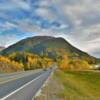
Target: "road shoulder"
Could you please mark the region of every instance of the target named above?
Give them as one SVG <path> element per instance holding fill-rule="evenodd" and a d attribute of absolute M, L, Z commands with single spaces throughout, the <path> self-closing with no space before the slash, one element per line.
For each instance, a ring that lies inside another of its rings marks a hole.
<path fill-rule="evenodd" d="M 49 78 L 46 83 L 42 88 L 39 94 L 35 99 L 36 100 L 61 100 L 63 99 L 59 98 L 59 91 L 64 91 L 64 86 L 63 88 L 62 82 L 61 84 L 55 75 L 55 73 L 53 73 Z M 59 84 L 58 85 L 58 83 L 59 83 Z"/>

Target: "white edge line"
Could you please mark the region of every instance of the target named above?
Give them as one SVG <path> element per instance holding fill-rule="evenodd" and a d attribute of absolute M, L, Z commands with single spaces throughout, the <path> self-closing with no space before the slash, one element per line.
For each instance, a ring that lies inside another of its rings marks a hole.
<path fill-rule="evenodd" d="M 44 85 L 45 83 L 46 85 L 46 81 L 47 82 L 49 77 L 53 74 L 53 70 L 45 81 L 44 83 L 40 88 L 40 90 L 39 88 L 36 94 L 35 94 L 32 99 L 33 100 L 37 97 L 37 94 L 42 88 Z"/>
<path fill-rule="evenodd" d="M 41 75 L 29 82 L 25 84 L 21 87 L 17 89 L 9 94 L 2 98 L 0 98 L 0 100 L 4 100 L 11 96 L 12 95 L 19 91 L 33 82 L 37 80 L 45 74 L 43 74 Z"/>

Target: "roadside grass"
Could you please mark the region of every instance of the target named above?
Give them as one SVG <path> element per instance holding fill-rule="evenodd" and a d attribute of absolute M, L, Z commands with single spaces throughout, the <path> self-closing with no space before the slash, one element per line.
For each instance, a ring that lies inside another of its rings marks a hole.
<path fill-rule="evenodd" d="M 100 100 L 100 72 L 88 71 L 68 71 L 64 72 L 60 70 L 57 70 L 54 75 L 54 78 L 58 80 L 63 86 L 64 87 L 62 91 L 58 91 L 57 95 L 59 98 L 59 100 Z"/>

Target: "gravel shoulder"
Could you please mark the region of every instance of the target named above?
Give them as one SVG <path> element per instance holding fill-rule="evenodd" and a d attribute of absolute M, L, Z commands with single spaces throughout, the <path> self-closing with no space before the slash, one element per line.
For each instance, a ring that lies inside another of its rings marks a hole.
<path fill-rule="evenodd" d="M 52 74 L 47 81 L 45 85 L 46 86 L 43 86 L 40 92 L 40 95 L 36 97 L 36 99 L 34 100 L 64 100 L 60 98 L 58 97 L 60 96 L 58 96 L 60 92 L 58 91 L 64 91 L 64 87 L 63 87 L 62 83 L 60 83 L 56 76 L 54 75 L 56 74 Z"/>

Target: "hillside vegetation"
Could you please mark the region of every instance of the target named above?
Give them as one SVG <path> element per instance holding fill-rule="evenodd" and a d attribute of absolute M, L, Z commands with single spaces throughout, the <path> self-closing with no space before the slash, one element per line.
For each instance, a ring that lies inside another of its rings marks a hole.
<path fill-rule="evenodd" d="M 22 40 L 14 44 L 3 50 L 2 50 L 0 54 L 2 55 L 1 57 L 0 66 L 0 70 L 2 73 L 3 69 L 5 73 L 5 70 L 13 71 L 26 70 L 31 70 L 39 68 L 45 68 L 49 66 L 54 63 L 58 63 L 57 64 L 59 68 L 59 69 L 66 70 L 78 70 L 76 71 L 90 69 L 92 65 L 96 64 L 98 60 L 94 57 L 93 57 L 82 51 L 76 48 L 70 44 L 65 40 L 62 38 L 58 38 L 46 36 L 35 36 L 37 37 L 33 37 Z"/>
<path fill-rule="evenodd" d="M 46 55 L 48 53 L 50 54 L 51 53 L 52 55 L 56 53 L 55 52 L 60 50 L 63 49 L 69 54 L 69 56 L 74 58 L 75 57 L 81 58 L 82 59 L 86 59 L 86 57 L 88 61 L 88 59 L 95 60 L 96 62 L 96 58 L 91 56 L 84 52 L 76 48 L 69 43 L 64 39 L 62 38 L 58 38 L 47 36 L 37 36 L 29 38 L 28 38 L 20 41 L 12 45 L 5 49 L 1 52 L 2 55 L 6 55 L 10 54 L 14 52 L 28 52 L 39 55 Z M 49 52 L 46 50 L 50 49 L 53 51 L 51 52 Z"/>
<path fill-rule="evenodd" d="M 13 53 L 7 56 L 0 56 L 0 72 L 11 72 L 25 70 L 32 70 L 40 68 L 46 69 L 45 68 L 50 66 L 53 62 L 53 60 L 49 58 L 44 56 L 40 57 L 40 56 L 34 54 L 22 52 L 16 52 L 18 53 Z"/>

